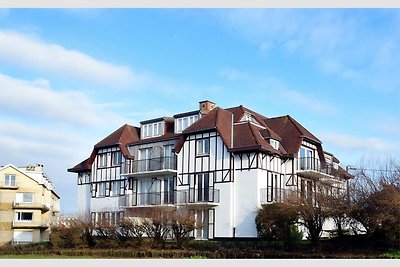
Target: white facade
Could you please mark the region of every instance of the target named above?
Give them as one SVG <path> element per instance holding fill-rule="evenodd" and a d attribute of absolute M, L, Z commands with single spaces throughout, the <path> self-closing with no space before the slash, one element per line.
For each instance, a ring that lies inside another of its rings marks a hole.
<path fill-rule="evenodd" d="M 198 239 L 233 238 L 257 238 L 255 218 L 261 205 L 283 201 L 290 191 L 302 197 L 312 200 L 318 189 L 333 193 L 346 189 L 346 181 L 337 177 L 334 171 L 340 167 L 331 154 L 323 152 L 319 142 L 311 138 L 301 137 L 302 141 L 296 153 L 283 156 L 281 152 L 282 142 L 274 138 L 263 138 L 259 132 L 260 138 L 270 145 L 269 150 L 255 149 L 232 150 L 233 142 L 227 145 L 217 126 L 202 130 L 183 131 L 188 127 L 207 117 L 207 113 L 190 112 L 165 121 L 153 120 L 142 124 L 140 130 L 142 136 L 139 140 L 126 145 L 129 156 L 121 154 L 120 144 L 98 149 L 90 167 L 90 171 L 80 171 L 78 177 L 78 212 L 86 214 L 90 213 L 93 220 L 103 220 L 116 221 L 123 217 L 135 217 L 154 207 L 187 208 L 195 217 L 198 223 L 204 224 L 203 228 L 194 231 L 193 236 Z M 235 125 L 251 124 L 265 131 L 266 127 L 261 125 L 250 112 L 246 112 Z M 167 124 L 173 123 L 172 131 L 168 137 L 162 137 L 166 134 Z M 181 146 L 178 151 L 174 150 L 179 142 Z M 232 134 L 232 138 L 242 138 Z M 327 222 L 327 227 L 333 227 Z"/>

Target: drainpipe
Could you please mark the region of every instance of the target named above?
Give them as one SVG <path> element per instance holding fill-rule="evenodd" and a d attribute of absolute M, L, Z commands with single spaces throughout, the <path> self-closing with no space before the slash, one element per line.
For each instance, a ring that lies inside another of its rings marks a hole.
<path fill-rule="evenodd" d="M 233 233 L 233 238 L 235 238 L 236 234 L 236 227 L 235 218 L 236 198 L 235 185 L 235 181 L 233 181 L 232 184 L 232 190 L 233 194 L 232 198 L 232 215 Z M 233 136 L 234 126 L 234 117 L 233 112 L 231 118 L 232 118 L 231 131 L 231 148 L 233 148 L 233 142 L 234 134 Z M 235 171 L 233 167 L 231 171 L 231 172 L 234 172 Z M 229 155 L 229 160 L 231 160 L 231 155 Z M 234 157 L 233 160 L 234 162 Z M 234 175 L 233 173 L 231 174 Z"/>

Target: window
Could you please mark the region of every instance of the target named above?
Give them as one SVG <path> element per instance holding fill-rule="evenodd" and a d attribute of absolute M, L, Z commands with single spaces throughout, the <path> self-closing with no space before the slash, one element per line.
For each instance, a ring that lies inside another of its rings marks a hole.
<path fill-rule="evenodd" d="M 16 212 L 16 217 L 14 218 L 18 221 L 32 221 L 33 217 L 33 213 L 31 212 Z"/>
<path fill-rule="evenodd" d="M 117 152 L 113 152 L 112 155 L 112 165 L 115 166 L 119 166 L 121 165 L 121 161 L 122 155 L 120 151 L 115 151 Z"/>
<path fill-rule="evenodd" d="M 106 183 L 99 183 L 98 186 L 99 190 L 98 188 L 98 196 L 101 197 L 107 196 L 106 195 Z"/>
<path fill-rule="evenodd" d="M 154 136 L 158 136 L 163 134 L 163 123 L 161 122 L 157 122 L 151 124 L 143 125 L 142 129 L 142 137 L 145 138 L 151 137 Z"/>
<path fill-rule="evenodd" d="M 300 149 L 300 169 L 303 170 L 311 170 L 314 168 L 312 167 L 313 161 L 313 150 L 302 147 Z"/>
<path fill-rule="evenodd" d="M 119 196 L 121 192 L 121 181 L 115 181 L 111 183 L 111 196 Z"/>
<path fill-rule="evenodd" d="M 103 153 L 104 154 L 99 154 L 98 157 L 98 166 L 99 168 L 106 167 L 107 167 L 107 154 Z"/>
<path fill-rule="evenodd" d="M 163 135 L 161 134 L 163 134 L 162 127 L 162 123 L 160 122 L 156 123 L 154 123 L 153 126 L 153 136 Z"/>
<path fill-rule="evenodd" d="M 16 193 L 16 203 L 33 203 L 34 198 L 34 194 L 32 193 Z"/>
<path fill-rule="evenodd" d="M 198 174 L 197 179 L 197 197 L 198 201 L 203 202 L 213 201 L 213 198 L 212 200 L 213 195 L 211 193 L 211 199 L 210 196 L 210 180 L 209 173 L 204 173 L 202 174 Z"/>
<path fill-rule="evenodd" d="M 192 115 L 194 116 L 190 116 L 182 118 L 176 119 L 175 124 L 176 122 L 176 132 L 179 133 L 181 132 L 198 120 L 199 116 L 197 115 Z"/>
<path fill-rule="evenodd" d="M 177 132 L 179 132 L 177 133 L 182 132 L 182 119 L 181 118 L 177 120 Z"/>
<path fill-rule="evenodd" d="M 278 150 L 279 148 L 279 141 L 272 139 L 270 139 L 270 144 L 274 149 Z"/>
<path fill-rule="evenodd" d="M 5 174 L 5 183 L 4 185 L 8 187 L 15 187 L 16 185 L 16 176 L 13 174 Z"/>
<path fill-rule="evenodd" d="M 204 155 L 209 154 L 209 147 L 210 149 L 209 139 L 202 139 L 197 141 L 197 155 Z"/>

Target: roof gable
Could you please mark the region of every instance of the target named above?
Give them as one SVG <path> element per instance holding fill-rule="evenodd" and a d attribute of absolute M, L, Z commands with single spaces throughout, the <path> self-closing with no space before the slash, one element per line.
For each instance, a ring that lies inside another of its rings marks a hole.
<path fill-rule="evenodd" d="M 290 116 L 284 116 L 266 119 L 266 123 L 270 126 L 272 130 L 278 134 L 281 138 L 281 142 L 287 153 L 292 154 L 297 154 L 300 148 L 302 142 L 305 137 L 317 144 L 318 152 L 320 155 L 322 151 L 321 141 L 312 134 L 299 123 Z M 325 160 L 321 159 L 323 161 Z"/>
<path fill-rule="evenodd" d="M 139 140 L 139 135 L 140 129 L 136 127 L 126 124 L 125 124 L 103 139 L 94 146 L 94 148 L 100 148 L 112 146 L 120 144 L 125 144 L 133 142 Z"/>
<path fill-rule="evenodd" d="M 182 147 L 187 135 L 193 133 L 212 130 L 216 130 L 218 132 L 226 147 L 231 148 L 232 144 L 231 145 L 232 135 L 232 113 L 219 107 L 216 107 L 210 111 L 183 131 L 180 139 L 176 146 L 176 151 L 179 152 Z"/>

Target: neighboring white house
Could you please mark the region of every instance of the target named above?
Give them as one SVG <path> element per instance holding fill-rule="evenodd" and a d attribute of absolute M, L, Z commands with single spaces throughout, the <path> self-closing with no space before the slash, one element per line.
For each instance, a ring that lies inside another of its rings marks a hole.
<path fill-rule="evenodd" d="M 201 101 L 199 105 L 199 110 L 143 121 L 139 127 L 124 125 L 95 145 L 89 158 L 67 171 L 78 173 L 78 213 L 90 214 L 93 221 L 108 221 L 116 224 L 122 217 L 136 217 L 145 216 L 146 212 L 155 207 L 188 208 L 203 227 L 194 231 L 193 236 L 198 239 L 231 238 L 249 238 L 256 237 L 255 217 L 260 205 L 282 201 L 289 192 L 295 192 L 300 196 L 313 202 L 317 191 L 323 191 L 331 194 L 346 190 L 346 180 L 351 176 L 339 166 L 339 160 L 329 153 L 323 150 L 321 141 L 290 116 L 268 118 L 242 106 L 224 109 L 217 107 L 212 101 Z"/>

